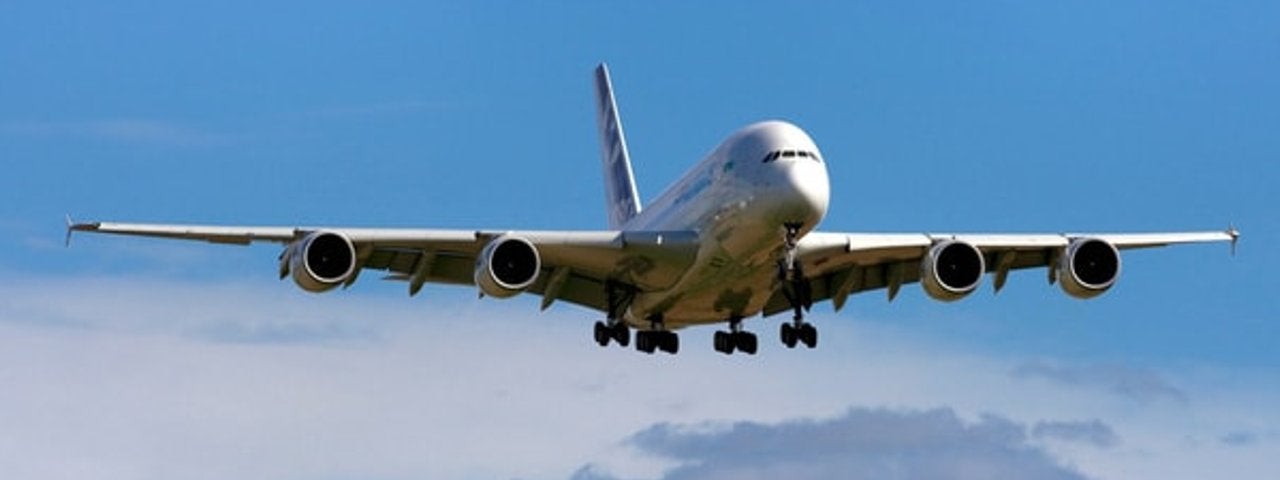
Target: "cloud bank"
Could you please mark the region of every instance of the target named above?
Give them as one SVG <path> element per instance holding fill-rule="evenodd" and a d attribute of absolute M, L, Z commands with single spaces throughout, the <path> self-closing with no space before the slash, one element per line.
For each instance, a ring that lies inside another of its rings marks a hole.
<path fill-rule="evenodd" d="M 1171 384 L 1159 374 L 1151 370 L 1119 365 L 1087 365 L 1067 366 L 1055 365 L 1040 361 L 1033 361 L 1019 366 L 1011 372 L 1014 377 L 1024 379 L 1040 379 L 1075 387 L 1095 388 L 1128 398 L 1140 403 L 1148 403 L 1160 401 L 1169 401 L 1183 403 L 1187 401 L 1187 395 L 1180 389 Z"/>
<path fill-rule="evenodd" d="M 1256 406 L 1272 404 L 1273 393 L 1229 389 L 1146 370 L 1147 389 L 1116 390 L 1114 373 L 1090 365 L 1030 360 L 962 352 L 863 323 L 824 318 L 824 348 L 793 352 L 768 343 L 756 357 L 718 355 L 710 350 L 710 330 L 687 331 L 687 349 L 676 357 L 648 356 L 617 348 L 600 350 L 589 339 L 590 313 L 562 305 L 539 315 L 536 300 L 478 301 L 456 289 L 432 288 L 411 300 L 398 288 L 366 287 L 319 297 L 298 292 L 286 282 L 211 283 L 140 278 L 0 277 L 0 477 L 54 479 L 549 478 L 742 478 L 750 474 L 788 477 L 913 478 L 933 476 L 971 478 L 1202 478 L 1217 474 L 1243 476 L 1276 469 L 1276 413 Z M 1147 403 L 1135 401 L 1134 391 L 1170 392 L 1174 384 L 1183 403 L 1162 392 Z M 761 332 L 772 323 L 749 324 Z"/>
<path fill-rule="evenodd" d="M 796 420 L 773 424 L 742 422 L 711 430 L 661 423 L 633 435 L 628 442 L 646 453 L 677 460 L 680 465 L 666 472 L 662 479 L 762 479 L 783 478 L 806 479 L 902 479 L 927 478 L 980 479 L 1081 479 L 1085 477 L 1030 441 L 1026 426 L 999 416 L 985 415 L 975 422 L 965 422 L 949 408 L 919 411 L 853 408 L 841 416 L 826 420 Z M 589 465 L 578 471 L 574 478 L 609 478 L 607 473 Z"/>

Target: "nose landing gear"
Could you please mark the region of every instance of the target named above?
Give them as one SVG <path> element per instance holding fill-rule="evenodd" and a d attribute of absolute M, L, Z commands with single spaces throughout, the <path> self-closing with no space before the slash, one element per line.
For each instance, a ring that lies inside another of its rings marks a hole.
<path fill-rule="evenodd" d="M 792 349 L 798 343 L 802 343 L 809 348 L 817 347 L 817 332 L 814 326 L 804 321 L 804 315 L 812 306 L 812 292 L 810 283 L 803 273 L 803 267 L 797 257 L 800 223 L 786 223 L 784 227 L 784 258 L 779 261 L 778 278 L 782 288 L 783 295 L 789 302 L 794 312 L 792 323 L 784 323 L 780 330 L 780 337 L 783 344 Z"/>

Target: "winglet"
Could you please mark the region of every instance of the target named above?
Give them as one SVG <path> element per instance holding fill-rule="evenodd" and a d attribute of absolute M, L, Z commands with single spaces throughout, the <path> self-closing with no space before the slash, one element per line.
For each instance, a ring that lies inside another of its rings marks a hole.
<path fill-rule="evenodd" d="M 1231 255 L 1235 256 L 1240 235 L 1239 230 L 1235 228 L 1233 224 L 1229 224 L 1228 228 L 1225 232 L 1230 238 L 1230 243 Z"/>
<path fill-rule="evenodd" d="M 72 236 L 74 231 L 94 231 L 99 229 L 101 225 L 100 223 L 78 223 L 73 220 L 69 213 L 65 215 L 66 226 L 65 246 L 69 248 Z"/>

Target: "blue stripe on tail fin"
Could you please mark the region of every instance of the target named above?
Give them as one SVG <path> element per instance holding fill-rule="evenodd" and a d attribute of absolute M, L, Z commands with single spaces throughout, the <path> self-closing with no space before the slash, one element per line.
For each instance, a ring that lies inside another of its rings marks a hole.
<path fill-rule="evenodd" d="M 606 208 L 609 218 L 609 229 L 620 229 L 641 210 L 628 151 L 614 96 L 607 66 L 602 63 L 595 70 L 595 80 L 597 107 L 597 123 L 600 136 L 606 199 Z"/>

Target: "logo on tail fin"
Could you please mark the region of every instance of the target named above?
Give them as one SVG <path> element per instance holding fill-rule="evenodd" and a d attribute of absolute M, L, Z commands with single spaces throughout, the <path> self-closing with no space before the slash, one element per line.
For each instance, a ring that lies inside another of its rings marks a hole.
<path fill-rule="evenodd" d="M 640 207 L 627 147 L 616 104 L 607 67 L 602 63 L 596 70 L 597 122 L 601 141 L 603 169 L 605 180 L 606 208 L 609 216 L 609 227 L 617 230 L 639 213 Z"/>

